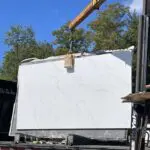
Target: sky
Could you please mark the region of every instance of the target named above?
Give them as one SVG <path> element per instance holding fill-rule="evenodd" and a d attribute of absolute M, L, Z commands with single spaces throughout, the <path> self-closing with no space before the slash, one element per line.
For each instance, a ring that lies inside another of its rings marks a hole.
<path fill-rule="evenodd" d="M 55 30 L 59 28 L 63 25 L 68 21 L 71 20 L 79 14 L 82 10 L 90 1 L 91 0 L 38 0 L 0 0 L 0 62 L 1 64 L 5 53 L 9 48 L 4 44 L 5 34 L 9 30 L 11 26 L 16 25 L 28 26 L 32 26 L 36 36 L 36 39 L 40 41 L 45 41 L 43 40 L 50 42 L 54 40 L 54 38 L 51 33 Z M 125 4 L 131 7 L 131 11 L 132 10 L 136 9 L 137 11 L 141 11 L 142 5 L 142 0 L 106 0 L 107 1 L 103 4 L 103 8 L 104 6 L 114 2 L 120 2 Z M 96 12 L 95 12 L 83 22 L 80 26 L 81 27 L 86 28 L 87 24 L 91 21 L 96 17 Z"/>
<path fill-rule="evenodd" d="M 141 12 L 142 10 L 142 5 L 143 7 L 142 1 L 144 0 L 134 0 L 130 3 L 129 7 L 130 5 L 131 10 L 137 9 L 136 10 L 137 12 Z"/>

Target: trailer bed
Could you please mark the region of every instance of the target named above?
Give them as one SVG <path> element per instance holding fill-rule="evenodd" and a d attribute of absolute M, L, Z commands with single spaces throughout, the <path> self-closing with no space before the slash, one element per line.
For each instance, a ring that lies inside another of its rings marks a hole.
<path fill-rule="evenodd" d="M 87 150 L 85 149 L 95 150 L 99 149 L 100 150 L 129 150 L 129 147 L 127 146 L 118 146 L 106 145 L 108 146 L 104 145 L 87 145 L 89 146 L 85 145 L 75 146 L 59 145 L 55 145 L 41 144 L 43 145 L 39 144 L 35 144 L 27 143 L 29 144 L 23 143 L 16 144 L 13 142 L 0 142 L 0 150 L 10 150 L 8 149 L 13 150 L 40 150 L 45 149 L 66 150 L 73 150 L 77 149 L 80 150 L 78 149 Z M 148 149 L 146 150 L 150 150 L 150 149 Z"/>

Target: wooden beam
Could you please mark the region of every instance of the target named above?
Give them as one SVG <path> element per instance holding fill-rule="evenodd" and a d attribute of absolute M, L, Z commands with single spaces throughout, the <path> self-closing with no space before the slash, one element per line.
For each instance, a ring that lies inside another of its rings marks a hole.
<path fill-rule="evenodd" d="M 124 97 L 122 97 L 124 103 L 128 102 L 135 103 L 145 103 L 146 101 L 150 101 L 150 92 L 140 92 L 138 93 L 130 94 Z"/>

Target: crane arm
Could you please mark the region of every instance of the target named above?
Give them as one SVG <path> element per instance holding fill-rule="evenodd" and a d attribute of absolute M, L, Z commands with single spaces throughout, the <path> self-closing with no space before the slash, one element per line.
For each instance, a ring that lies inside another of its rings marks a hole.
<path fill-rule="evenodd" d="M 75 28 L 77 26 L 86 18 L 96 9 L 99 9 L 100 5 L 103 5 L 101 4 L 107 0 L 92 0 L 84 10 L 72 21 L 71 22 L 69 25 L 69 29 L 71 30 Z"/>

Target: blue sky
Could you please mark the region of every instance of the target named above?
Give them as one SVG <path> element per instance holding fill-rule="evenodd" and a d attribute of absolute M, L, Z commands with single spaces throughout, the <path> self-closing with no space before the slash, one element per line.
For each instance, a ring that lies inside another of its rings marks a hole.
<path fill-rule="evenodd" d="M 49 42 L 54 40 L 54 38 L 51 33 L 52 31 L 57 29 L 67 22 L 68 21 L 74 18 L 90 1 L 91 0 L 54 0 L 56 1 L 50 0 L 0 0 L 0 53 L 0 62 L 2 62 L 2 58 L 3 58 L 5 53 L 8 49 L 8 48 L 4 43 L 5 34 L 10 28 L 10 26 L 19 24 L 25 26 L 32 26 L 34 31 L 36 35 L 36 39 L 40 41 L 45 41 L 43 40 L 49 41 Z M 140 0 L 107 0 L 103 5 L 109 4 L 115 2 L 121 2 L 131 6 L 132 9 L 138 8 L 139 11 L 140 9 L 139 5 L 137 6 L 138 5 Z M 92 20 L 96 17 L 96 13 L 93 13 L 90 17 L 85 20 L 80 26 L 85 28 L 88 22 Z"/>

